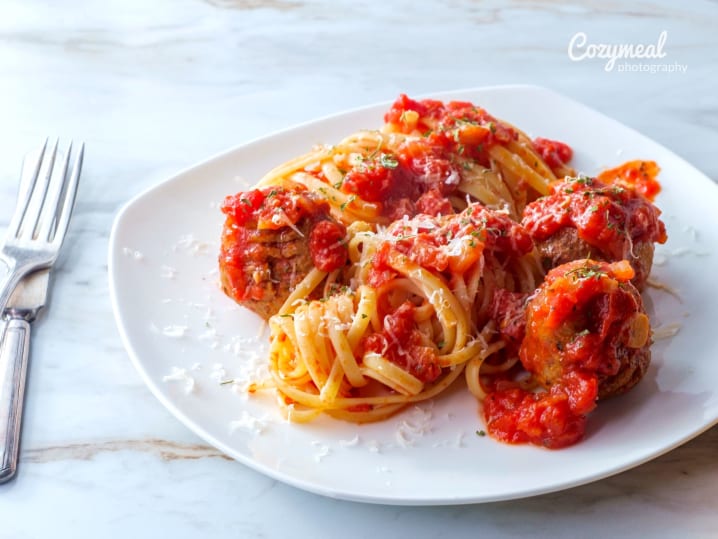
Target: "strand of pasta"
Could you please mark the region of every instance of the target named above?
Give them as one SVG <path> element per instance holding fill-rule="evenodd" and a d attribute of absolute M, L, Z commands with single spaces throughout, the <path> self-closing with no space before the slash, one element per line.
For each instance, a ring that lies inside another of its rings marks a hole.
<path fill-rule="evenodd" d="M 326 200 L 330 203 L 331 213 L 335 219 L 345 224 L 348 224 L 357 220 L 372 222 L 384 221 L 380 217 L 379 212 L 379 208 L 376 204 L 364 201 L 357 196 L 345 193 L 333 186 L 306 172 L 296 172 L 291 175 L 290 179 L 305 186 L 311 191 L 322 194 Z"/>
<path fill-rule="evenodd" d="M 276 167 L 267 173 L 257 182 L 256 187 L 259 188 L 274 185 L 281 185 L 292 173 L 304 170 L 314 164 L 320 163 L 331 156 L 331 148 L 326 146 L 317 147 L 305 154 L 294 158 Z"/>
<path fill-rule="evenodd" d="M 462 179 L 458 187 L 458 191 L 472 197 L 487 206 L 493 209 L 504 209 L 508 210 L 510 216 L 515 219 L 519 219 L 519 214 L 512 193 L 499 174 L 494 170 L 482 166 L 478 164 L 467 163 L 464 167 L 462 174 Z"/>
<path fill-rule="evenodd" d="M 319 395 L 310 393 L 290 384 L 286 384 L 283 380 L 275 378 L 278 390 L 296 403 L 300 403 L 313 409 L 328 412 L 335 410 L 346 410 L 351 408 L 392 405 L 404 406 L 409 403 L 422 401 L 433 397 L 448 387 L 464 370 L 464 364 L 452 369 L 448 369 L 446 375 L 436 382 L 426 387 L 418 394 L 409 396 L 398 394 L 390 394 L 378 396 L 362 397 L 339 397 L 333 401 L 332 406 L 328 407 L 321 399 Z"/>
<path fill-rule="evenodd" d="M 295 302 L 303 300 L 311 295 L 311 294 L 319 285 L 326 276 L 328 274 L 314 267 L 313 267 L 307 275 L 296 286 L 280 308 L 276 316 L 282 316 L 287 314 L 292 308 Z"/>
<path fill-rule="evenodd" d="M 515 191 L 522 189 L 521 182 L 525 182 L 537 192 L 542 195 L 548 194 L 548 184 L 551 178 L 555 178 L 551 172 L 549 180 L 534 170 L 529 164 L 525 162 L 521 156 L 505 146 L 496 144 L 491 147 L 488 152 L 492 160 L 496 162 L 500 168 L 504 179 L 508 181 L 515 198 L 516 196 Z M 537 154 L 537 159 L 540 159 Z"/>
<path fill-rule="evenodd" d="M 464 346 L 467 341 L 469 328 L 466 314 L 461 307 L 460 303 L 446 285 L 436 276 L 399 253 L 391 251 L 388 257 L 388 264 L 396 271 L 414 282 L 434 308 L 437 317 L 442 327 L 445 347 L 453 352 L 457 351 Z"/>
<path fill-rule="evenodd" d="M 490 322 L 484 326 L 479 337 L 485 345 L 480 353 L 466 363 L 465 376 L 467 386 L 472 395 L 481 401 L 485 398 L 486 394 L 482 386 L 480 377 L 482 372 L 482 367 L 485 360 L 503 348 L 506 343 L 502 340 L 495 340 L 489 344 L 489 342 L 495 334 L 494 325 Z"/>

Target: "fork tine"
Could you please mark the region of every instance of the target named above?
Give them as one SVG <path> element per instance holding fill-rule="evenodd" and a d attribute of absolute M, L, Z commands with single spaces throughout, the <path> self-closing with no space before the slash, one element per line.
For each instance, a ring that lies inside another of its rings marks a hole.
<path fill-rule="evenodd" d="M 74 161 L 72 170 L 65 190 L 61 208 L 55 229 L 55 234 L 51 241 L 58 249 L 63 241 L 67 230 L 73 209 L 83 162 L 85 142 L 81 142 L 78 154 Z"/>
<path fill-rule="evenodd" d="M 67 182 L 67 174 L 69 161 L 72 150 L 72 142 L 70 142 L 61 167 L 57 167 L 50 175 L 50 181 L 45 201 L 42 207 L 40 218 L 37 227 L 37 238 L 43 240 L 49 241 L 52 237 L 59 212 L 59 203 Z"/>
<path fill-rule="evenodd" d="M 37 161 L 32 174 L 22 175 L 21 182 L 18 191 L 18 197 L 14 213 L 8 226 L 7 233 L 8 237 L 12 237 L 17 236 L 24 216 L 26 212 L 31 199 L 34 188 L 40 173 L 42 163 L 44 159 L 47 147 L 48 139 L 46 138 L 38 156 Z"/>
<path fill-rule="evenodd" d="M 28 240 L 34 238 L 42 212 L 43 207 L 54 168 L 59 141 L 57 138 L 53 145 L 51 153 L 44 155 L 40 169 L 41 173 L 41 178 L 36 182 L 32 191 L 28 205 L 22 218 L 18 237 L 23 237 Z"/>

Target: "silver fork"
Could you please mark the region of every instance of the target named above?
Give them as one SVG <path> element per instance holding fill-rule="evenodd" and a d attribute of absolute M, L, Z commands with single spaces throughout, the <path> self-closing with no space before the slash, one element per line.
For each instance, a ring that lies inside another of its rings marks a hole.
<path fill-rule="evenodd" d="M 52 147 L 48 152 L 47 140 L 43 146 L 33 172 L 21 181 L 16 209 L 8 227 L 4 244 L 0 252 L 0 257 L 7 266 L 7 272 L 0 280 L 0 313 L 4 312 L 11 294 L 23 278 L 30 273 L 41 268 L 49 268 L 56 260 L 67 230 L 74 203 L 84 152 L 84 144 L 81 144 L 80 149 L 74 161 L 71 175 L 67 174 L 72 145 L 70 144 L 60 171 L 54 171 L 58 145 L 57 139 Z"/>
<path fill-rule="evenodd" d="M 45 304 L 48 286 L 50 266 L 56 259 L 65 235 L 74 203 L 84 151 L 83 145 L 75 158 L 72 173 L 68 176 L 67 171 L 72 148 L 71 143 L 61 167 L 55 165 L 58 142 L 47 152 L 47 141 L 41 150 L 26 157 L 22 170 L 17 207 L 0 254 L 10 270 L 4 278 L 0 307 L 5 323 L 0 329 L 0 484 L 14 478 L 17 468 L 22 412 L 30 335 L 30 323 Z"/>

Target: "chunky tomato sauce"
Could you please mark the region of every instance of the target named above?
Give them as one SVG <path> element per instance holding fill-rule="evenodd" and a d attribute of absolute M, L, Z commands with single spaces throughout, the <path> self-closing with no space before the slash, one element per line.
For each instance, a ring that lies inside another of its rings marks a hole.
<path fill-rule="evenodd" d="M 260 229 L 268 229 L 275 230 L 285 227 L 287 223 L 296 224 L 302 217 L 315 213 L 318 209 L 318 203 L 314 200 L 307 197 L 306 193 L 290 191 L 283 188 L 270 187 L 262 189 L 255 189 L 226 197 L 221 207 L 222 212 L 232 219 L 237 226 L 244 226 L 249 225 Z"/>
<path fill-rule="evenodd" d="M 311 230 L 309 241 L 310 254 L 314 265 L 317 269 L 328 272 L 341 268 L 345 265 L 347 258 L 347 250 L 345 244 L 346 230 L 341 224 L 334 221 L 322 220 L 317 223 Z"/>
<path fill-rule="evenodd" d="M 490 169 L 491 163 L 489 151 L 494 145 L 505 145 L 519 138 L 516 130 L 496 119 L 483 109 L 468 102 L 455 101 L 444 103 L 434 100 L 414 100 L 402 94 L 385 115 L 385 121 L 394 131 L 407 134 L 422 134 L 422 139 L 406 141 L 395 153 L 375 151 L 347 172 L 340 186 L 344 192 L 356 195 L 366 201 L 379 204 L 383 215 L 391 220 L 418 214 L 443 215 L 454 213 L 447 197 L 455 191 L 461 181 L 464 170 L 470 170 L 474 163 Z M 572 155 L 571 149 L 563 143 L 546 139 L 535 139 L 534 146 L 551 167 L 555 169 L 569 161 Z"/>
<path fill-rule="evenodd" d="M 632 160 L 617 167 L 606 170 L 600 173 L 597 177 L 600 181 L 610 184 L 622 185 L 635 190 L 650 201 L 654 200 L 656 195 L 660 192 L 661 188 L 657 178 L 660 169 L 655 161 Z"/>
<path fill-rule="evenodd" d="M 485 249 L 506 256 L 519 257 L 533 249 L 533 243 L 530 237 L 520 226 L 505 215 L 487 209 L 479 204 L 473 204 L 459 214 L 439 219 L 433 219 L 429 216 L 420 215 L 410 220 L 397 221 L 390 228 L 388 232 L 390 239 L 381 243 L 372 261 L 368 277 L 369 284 L 376 288 L 398 275 L 391 267 L 390 261 L 392 254 L 397 254 L 425 268 L 438 273 L 448 271 L 454 274 L 465 272 L 478 261 Z"/>
<path fill-rule="evenodd" d="M 664 224 L 659 218 L 661 212 L 643 197 L 632 190 L 618 185 L 609 185 L 597 179 L 585 177 L 569 178 L 552 186 L 551 194 L 534 201 L 525 208 L 522 224 L 536 241 L 545 240 L 564 227 L 572 227 L 576 229 L 580 238 L 615 260 L 625 258 L 632 250 L 633 242 L 655 242 L 664 243 L 667 238 Z"/>
<path fill-rule="evenodd" d="M 397 308 L 394 312 L 386 314 L 383 319 L 383 328 L 381 332 L 369 335 L 364 342 L 364 352 L 373 352 L 381 355 L 389 361 L 404 369 L 417 378 L 425 383 L 431 382 L 438 378 L 441 373 L 441 368 L 435 353 L 433 349 L 422 344 L 422 337 L 415 324 L 414 317 L 416 308 L 411 302 L 406 301 Z"/>
<path fill-rule="evenodd" d="M 415 101 L 402 94 L 384 117 L 395 131 L 416 134 L 418 129 L 423 138 L 409 140 L 392 153 L 377 150 L 357 163 L 345 175 L 340 187 L 344 192 L 356 195 L 366 201 L 379 204 L 383 215 L 392 220 L 417 214 L 442 215 L 454 213 L 447 197 L 455 192 L 462 179 L 462 171 L 475 163 L 490 167 L 489 149 L 496 144 L 505 144 L 519 137 L 514 129 L 498 121 L 484 110 L 466 102 L 450 102 L 445 104 L 434 100 Z"/>
<path fill-rule="evenodd" d="M 495 144 L 505 144 L 518 138 L 517 132 L 511 127 L 500 122 L 483 109 L 468 102 L 455 101 L 444 103 L 434 100 L 414 100 L 402 94 L 385 115 L 385 121 L 399 132 L 407 133 L 420 132 L 431 144 L 442 148 L 445 152 L 475 160 L 484 166 L 489 166 L 488 150 Z"/>
<path fill-rule="evenodd" d="M 572 159 L 573 151 L 568 145 L 562 142 L 539 137 L 533 140 L 533 144 L 534 148 L 541 157 L 551 169 L 555 172 L 560 169 Z"/>
<path fill-rule="evenodd" d="M 595 377 L 586 376 L 580 373 L 571 373 L 562 383 L 543 393 L 531 393 L 518 387 L 496 391 L 488 395 L 483 403 L 484 416 L 489 434 L 500 441 L 513 444 L 528 443 L 554 449 L 560 448 L 575 444 L 582 439 L 585 431 L 586 418 L 585 414 L 592 410 L 597 393 Z"/>
<path fill-rule="evenodd" d="M 347 172 L 340 187 L 346 193 L 356 195 L 365 201 L 377 203 L 381 207 L 383 215 L 393 221 L 406 215 L 411 216 L 420 213 L 434 215 L 454 213 L 447 196 L 455 191 L 461 179 L 458 166 L 445 158 L 441 149 L 424 140 L 407 142 L 398 149 L 396 154 L 383 152 L 379 152 L 364 159 Z"/>
<path fill-rule="evenodd" d="M 526 307 L 525 332 L 519 351 L 521 363 L 547 391 L 536 394 L 503 382 L 484 401 L 484 414 L 490 434 L 500 440 L 512 443 L 531 443 L 551 448 L 565 447 L 579 441 L 584 434 L 585 416 L 595 407 L 601 381 L 618 374 L 625 361 L 648 346 L 650 329 L 638 292 L 629 282 L 633 275 L 632 267 L 625 261 L 613 263 L 579 260 L 553 269 Z"/>

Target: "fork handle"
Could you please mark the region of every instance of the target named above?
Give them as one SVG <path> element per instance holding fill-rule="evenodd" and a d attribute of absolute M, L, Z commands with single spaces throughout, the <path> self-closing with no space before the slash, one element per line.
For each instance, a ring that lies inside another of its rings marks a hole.
<path fill-rule="evenodd" d="M 8 481 L 15 476 L 17 469 L 21 423 L 29 351 L 30 325 L 27 321 L 21 318 L 11 318 L 7 321 L 0 347 L 0 484 Z"/>

